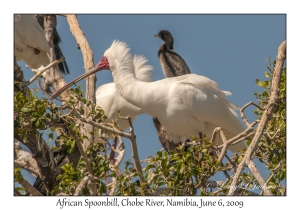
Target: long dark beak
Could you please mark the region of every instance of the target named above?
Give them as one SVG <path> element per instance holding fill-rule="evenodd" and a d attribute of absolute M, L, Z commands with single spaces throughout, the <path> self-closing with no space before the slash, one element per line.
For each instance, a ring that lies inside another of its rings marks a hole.
<path fill-rule="evenodd" d="M 159 38 L 158 34 L 157 34 L 153 36 L 156 38 Z"/>
<path fill-rule="evenodd" d="M 52 100 L 59 96 L 60 95 L 66 90 L 74 84 L 78 82 L 91 75 L 92 74 L 96 73 L 98 71 L 102 70 L 102 68 L 99 68 L 99 65 L 97 65 L 91 69 L 77 78 L 72 81 L 65 86 L 61 88 L 54 92 L 50 98 L 50 100 Z"/>

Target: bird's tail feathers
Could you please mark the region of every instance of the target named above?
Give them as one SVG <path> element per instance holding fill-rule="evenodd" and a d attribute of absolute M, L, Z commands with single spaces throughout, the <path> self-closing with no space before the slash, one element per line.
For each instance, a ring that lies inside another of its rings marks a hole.
<path fill-rule="evenodd" d="M 229 107 L 229 110 L 237 117 L 238 117 L 238 113 L 237 115 L 236 111 Z"/>
<path fill-rule="evenodd" d="M 235 113 L 233 110 L 240 110 L 240 107 L 226 99 L 227 103 L 228 103 L 228 107 L 230 110 L 231 111 Z M 222 91 L 222 94 L 223 92 L 225 96 L 230 96 L 233 94 L 231 92 L 227 91 Z"/>
<path fill-rule="evenodd" d="M 231 92 L 227 91 L 222 91 L 225 95 L 226 96 L 231 96 L 233 94 Z"/>

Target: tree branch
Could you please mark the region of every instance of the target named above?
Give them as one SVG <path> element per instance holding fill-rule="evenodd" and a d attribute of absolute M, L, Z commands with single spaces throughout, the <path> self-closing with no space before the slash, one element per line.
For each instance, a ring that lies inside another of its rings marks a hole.
<path fill-rule="evenodd" d="M 44 67 L 42 67 L 39 69 L 38 70 L 37 74 L 36 74 L 29 80 L 25 82 L 21 83 L 22 88 L 23 87 L 28 86 L 39 77 L 39 76 L 52 67 L 64 61 L 64 58 L 61 58 L 61 59 L 53 61 L 53 62 L 48 65 Z"/>
<path fill-rule="evenodd" d="M 117 135 L 130 139 L 131 138 L 131 134 L 129 134 L 125 132 L 120 131 L 116 129 L 106 126 L 105 125 L 101 123 L 97 123 L 93 121 L 90 119 L 83 118 L 76 110 L 73 110 L 72 112 L 76 118 L 82 122 L 87 123 L 95 127 L 105 130 L 114 134 Z"/>
<path fill-rule="evenodd" d="M 261 139 L 261 137 L 268 122 L 274 111 L 277 104 L 279 93 L 279 87 L 281 75 L 285 58 L 286 58 L 286 40 L 278 47 L 278 54 L 276 58 L 276 65 L 272 76 L 271 85 L 271 95 L 267 105 L 266 106 L 253 138 L 243 159 L 238 168 L 236 173 L 233 178 L 232 186 L 235 186 L 239 177 L 243 170 L 246 164 L 252 168 L 252 172 L 255 172 L 254 176 L 259 179 L 261 186 L 265 186 L 265 181 L 260 179 L 261 177 L 258 171 L 254 168 L 251 160 L 254 152 L 256 150 L 257 146 Z M 263 187 L 263 190 L 266 195 L 273 195 L 267 187 Z M 234 188 L 230 188 L 228 195 L 231 196 L 234 192 Z"/>
<path fill-rule="evenodd" d="M 71 128 L 68 130 L 70 133 L 70 134 L 73 138 L 74 139 L 79 150 L 81 155 L 83 158 L 86 164 L 87 169 L 90 174 L 93 175 L 93 174 L 90 162 L 87 157 L 85 152 L 80 141 L 73 130 Z"/>
<path fill-rule="evenodd" d="M 90 180 L 94 180 L 94 178 L 91 174 L 87 174 L 84 178 L 80 183 L 77 188 L 74 194 L 74 196 L 78 196 L 82 194 L 82 190 Z"/>
<path fill-rule="evenodd" d="M 90 70 L 94 66 L 93 55 L 93 51 L 92 51 L 84 34 L 81 29 L 78 21 L 76 15 L 66 15 L 67 20 L 70 26 L 70 30 L 74 36 L 78 44 L 79 45 L 83 55 L 84 67 L 86 72 Z M 96 83 L 96 78 L 95 74 L 93 74 L 86 78 L 86 97 L 87 101 L 91 101 L 93 103 L 97 102 L 96 101 L 95 97 Z M 84 130 L 85 135 L 88 137 L 89 141 L 84 141 L 83 146 L 84 149 L 87 150 L 86 149 L 90 143 L 88 142 L 94 142 L 94 135 L 90 135 L 93 134 L 94 129 L 92 125 L 88 124 L 84 124 L 85 129 Z M 85 110 L 85 117 L 87 116 L 88 110 L 87 112 L 88 107 L 86 105 Z"/>
<path fill-rule="evenodd" d="M 246 125 L 248 127 L 252 127 L 249 123 L 247 118 L 244 112 L 245 109 L 251 105 L 253 105 L 260 109 L 261 110 L 263 110 L 261 107 L 251 101 L 249 102 L 243 106 L 240 110 L 241 117 L 243 121 Z"/>
<path fill-rule="evenodd" d="M 137 146 L 136 141 L 136 137 L 134 133 L 134 129 L 132 125 L 131 117 L 127 116 L 128 117 L 122 117 L 120 116 L 121 119 L 128 120 L 128 122 L 130 126 L 130 130 L 129 132 L 131 136 L 129 139 L 131 140 L 132 152 L 132 156 L 134 160 L 137 171 L 140 173 L 139 177 L 140 183 L 143 183 L 147 181 L 144 179 L 142 167 L 139 159 Z"/>
<path fill-rule="evenodd" d="M 31 154 L 23 149 L 20 145 L 20 143 L 19 141 L 15 139 L 14 142 L 14 158 L 15 168 L 18 167 L 22 168 L 28 171 L 32 176 L 37 177 L 39 173 L 39 170 L 35 159 L 33 159 Z"/>
<path fill-rule="evenodd" d="M 21 184 L 27 192 L 34 196 L 42 196 L 42 194 L 35 188 L 25 179 L 23 177 L 17 180 L 19 184 Z"/>

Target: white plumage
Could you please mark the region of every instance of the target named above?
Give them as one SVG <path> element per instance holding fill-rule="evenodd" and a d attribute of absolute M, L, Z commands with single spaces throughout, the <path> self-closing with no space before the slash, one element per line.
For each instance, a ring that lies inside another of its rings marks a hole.
<path fill-rule="evenodd" d="M 47 65 L 50 61 L 48 55 L 50 55 L 50 48 L 45 35 L 44 31 L 36 19 L 33 15 L 14 15 L 14 54 L 17 61 L 24 60 L 27 66 L 33 69 L 37 69 L 42 65 Z"/>
<path fill-rule="evenodd" d="M 133 123 L 134 119 L 135 121 L 136 116 L 143 113 L 141 109 L 127 102 L 117 91 L 114 83 L 109 83 L 100 86 L 96 92 L 96 104 L 101 107 L 104 111 L 107 117 L 107 122 L 111 122 L 113 119 L 117 119 L 118 111 L 121 110 L 122 112 L 121 116 L 130 116 Z M 140 80 L 146 82 L 152 82 L 152 73 L 153 67 L 150 65 L 146 65 L 148 60 L 144 57 L 135 55 L 133 59 L 134 66 L 136 77 Z M 129 126 L 128 121 L 120 119 L 116 121 L 120 130 L 126 130 Z M 96 137 L 95 142 L 101 141 L 100 139 Z M 106 136 L 107 139 L 111 138 L 111 136 Z"/>
<path fill-rule="evenodd" d="M 190 74 L 176 77 L 168 78 L 154 82 L 146 82 L 140 81 L 136 78 L 134 70 L 132 57 L 126 44 L 119 41 L 114 41 L 110 48 L 106 50 L 103 57 L 98 65 L 98 70 L 109 68 L 112 72 L 115 84 L 119 94 L 131 103 L 153 117 L 157 117 L 175 143 L 183 142 L 192 135 L 197 137 L 200 132 L 205 134 L 209 140 L 213 131 L 217 127 L 222 127 L 228 140 L 243 131 L 243 125 L 237 118 L 233 109 L 238 109 L 238 107 L 226 99 L 226 95 L 231 93 L 219 89 L 216 82 L 206 77 L 194 74 Z M 235 152 L 245 148 L 245 144 L 241 142 L 228 148 L 232 151 Z"/>
<path fill-rule="evenodd" d="M 239 108 L 225 98 L 230 94 L 230 92 L 220 90 L 214 81 L 206 77 L 194 74 L 189 74 L 176 77 L 172 77 L 153 82 L 146 82 L 138 80 L 136 75 L 132 57 L 126 44 L 119 41 L 114 41 L 110 48 L 106 50 L 103 57 L 95 67 L 74 80 L 62 88 L 56 91 L 50 98 L 54 99 L 64 91 L 75 83 L 98 71 L 106 69 L 110 69 L 113 75 L 115 86 L 118 92 L 126 101 L 139 108 L 145 113 L 157 118 L 164 127 L 172 140 L 176 143 L 183 142 L 191 136 L 198 136 L 200 132 L 206 134 L 207 139 L 210 139 L 213 131 L 217 127 L 222 127 L 227 139 L 229 139 L 244 131 L 243 125 L 238 119 L 234 110 Z M 238 144 L 232 145 L 229 148 L 233 153 L 246 148 L 244 142 L 239 142 Z M 218 143 L 223 143 L 219 138 Z"/>

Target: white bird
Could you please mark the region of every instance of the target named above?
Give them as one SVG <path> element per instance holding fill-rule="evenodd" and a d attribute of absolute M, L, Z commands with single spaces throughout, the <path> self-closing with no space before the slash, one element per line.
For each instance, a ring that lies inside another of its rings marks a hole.
<path fill-rule="evenodd" d="M 236 116 L 237 116 L 233 109 L 238 109 L 238 107 L 226 99 L 226 95 L 231 93 L 219 89 L 216 82 L 206 77 L 194 74 L 189 74 L 176 77 L 167 78 L 153 82 L 144 82 L 137 79 L 135 75 L 132 56 L 126 43 L 118 41 L 114 41 L 109 49 L 106 50 L 103 57 L 95 67 L 73 81 L 78 81 L 98 71 L 106 69 L 110 69 L 114 78 L 114 82 L 119 94 L 129 102 L 153 117 L 157 117 L 168 133 L 171 139 L 176 143 L 183 142 L 192 135 L 197 137 L 200 132 L 206 134 L 207 139 L 210 139 L 213 131 L 217 127 L 222 127 L 227 139 L 229 139 L 244 131 L 243 126 Z M 242 141 L 229 147 L 232 152 L 236 152 L 246 147 Z M 51 98 L 55 98 L 69 86 L 67 86 L 55 92 Z"/>
<path fill-rule="evenodd" d="M 127 102 L 118 92 L 116 88 L 114 83 L 109 83 L 100 86 L 96 92 L 96 104 L 101 107 L 104 111 L 107 118 L 107 122 L 111 122 L 113 119 L 117 119 L 118 113 L 121 109 L 122 113 L 121 116 L 130 116 L 133 123 L 134 119 L 135 121 L 136 116 L 143 113 L 141 109 Z M 150 65 L 146 65 L 148 60 L 143 56 L 134 55 L 133 61 L 136 77 L 140 80 L 146 82 L 152 82 L 152 73 L 153 67 Z M 126 120 L 119 119 L 115 122 L 120 130 L 125 130 L 130 126 Z M 102 141 L 98 138 L 95 138 L 95 142 Z M 106 136 L 107 140 L 111 138 L 111 136 Z"/>
<path fill-rule="evenodd" d="M 45 32 L 39 24 L 35 17 L 32 15 L 14 15 L 14 54 L 17 61 L 24 60 L 27 66 L 33 69 L 37 69 L 42 65 L 46 65 L 50 63 L 49 57 L 50 53 L 50 49 L 49 45 L 45 36 Z"/>

